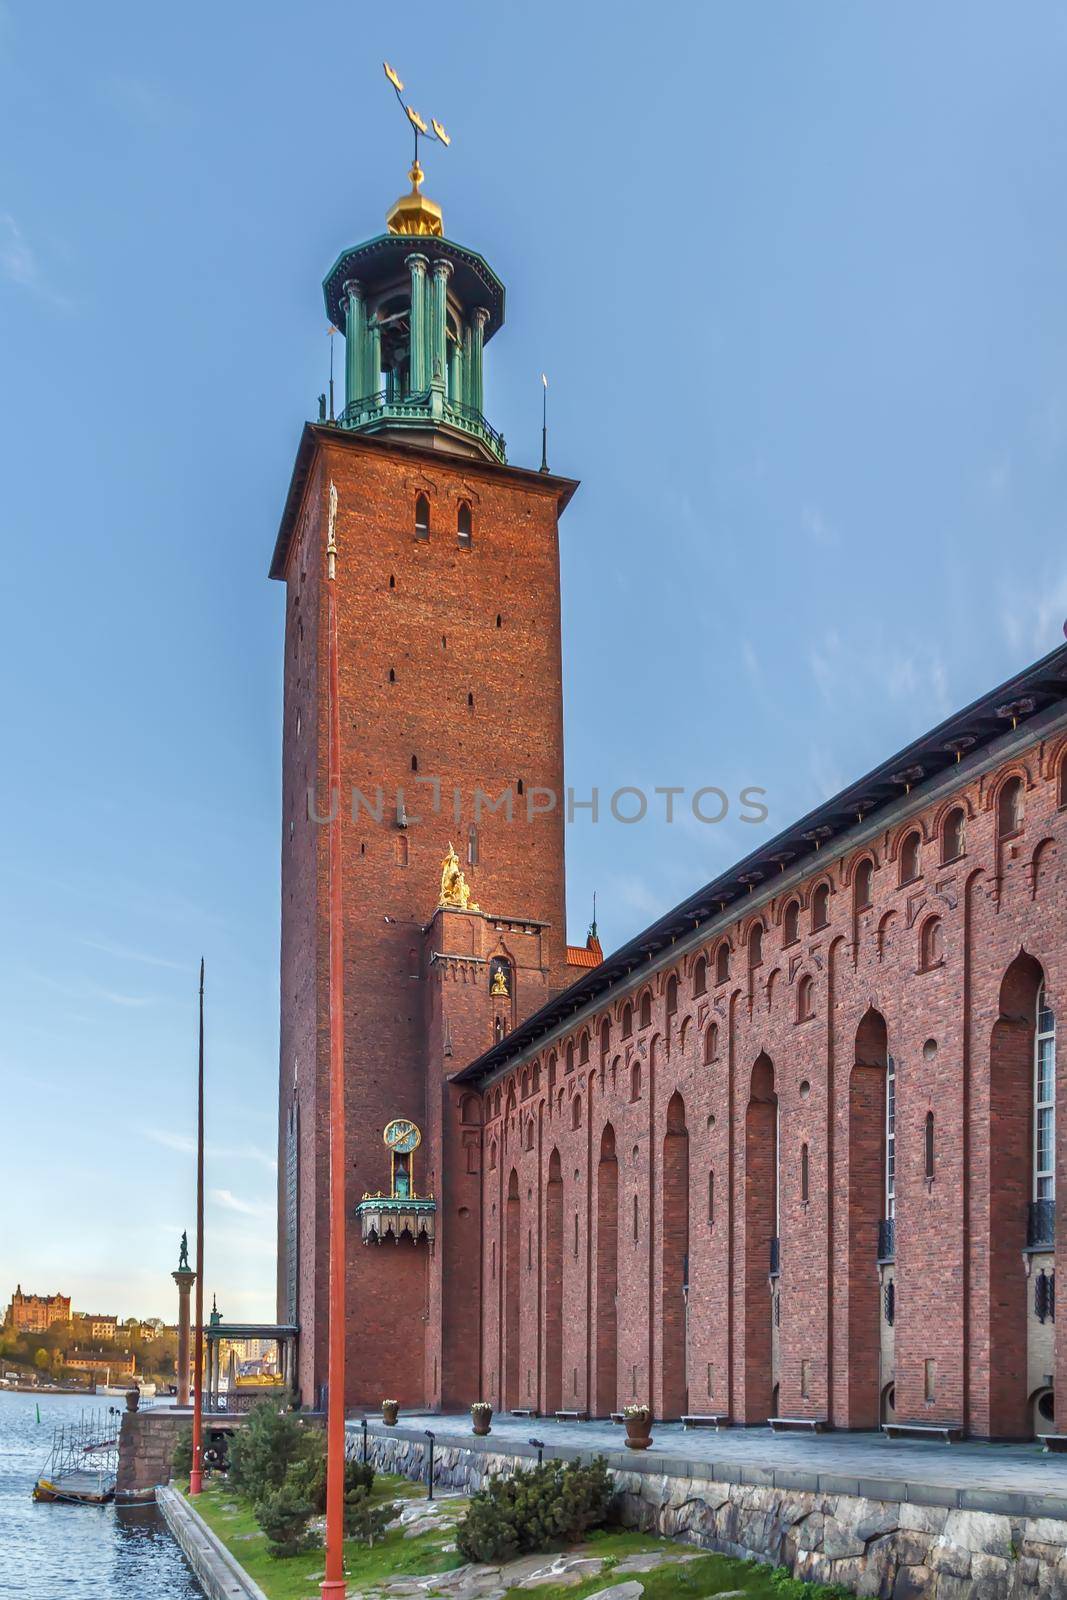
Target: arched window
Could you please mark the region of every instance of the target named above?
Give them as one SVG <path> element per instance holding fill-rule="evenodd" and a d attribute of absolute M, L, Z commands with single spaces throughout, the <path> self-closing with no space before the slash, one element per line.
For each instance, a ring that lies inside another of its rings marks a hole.
<path fill-rule="evenodd" d="M 460 502 L 457 514 L 457 541 L 460 548 L 470 548 L 472 543 L 472 518 L 471 507 L 466 500 Z"/>
<path fill-rule="evenodd" d="M 869 909 L 873 901 L 873 863 L 869 858 L 865 858 L 857 866 L 854 879 L 854 902 L 856 911 Z"/>
<path fill-rule="evenodd" d="M 633 1026 L 633 1015 L 631 1003 L 627 1003 L 623 1008 L 621 1033 L 623 1038 L 627 1038 L 632 1036 Z"/>
<path fill-rule="evenodd" d="M 641 998 L 639 1008 L 639 1027 L 643 1029 L 651 1026 L 651 999 L 650 994 L 646 991 Z"/>
<path fill-rule="evenodd" d="M 1059 808 L 1067 808 L 1067 751 L 1065 751 L 1059 761 L 1057 793 Z"/>
<path fill-rule="evenodd" d="M 724 940 L 719 946 L 716 955 L 716 983 L 725 983 L 729 977 L 729 967 L 730 951 L 728 943 Z"/>
<path fill-rule="evenodd" d="M 921 838 L 917 829 L 908 834 L 901 845 L 900 854 L 900 876 L 899 880 L 902 885 L 914 881 L 919 877 L 921 868 Z"/>
<path fill-rule="evenodd" d="M 1023 780 L 1019 777 L 1013 777 L 1002 786 L 998 799 L 998 836 L 1003 839 L 1011 837 L 1020 832 L 1023 824 Z"/>
<path fill-rule="evenodd" d="M 941 964 L 944 958 L 943 945 L 943 933 L 941 920 L 937 917 L 930 917 L 923 926 L 921 937 L 920 960 L 921 969 L 927 971 Z"/>
<path fill-rule="evenodd" d="M 1035 1201 L 1052 1201 L 1055 1196 L 1055 1060 L 1056 1048 L 1055 1019 L 1042 984 L 1038 991 L 1036 1007 L 1033 1138 L 1033 1197 Z"/>
<path fill-rule="evenodd" d="M 575 1130 L 581 1128 L 582 1116 L 582 1107 L 581 1096 L 576 1094 L 573 1098 L 571 1104 L 571 1127 Z"/>
<path fill-rule="evenodd" d="M 631 1065 L 630 1074 L 630 1099 L 633 1103 L 641 1098 L 641 1067 L 640 1062 L 635 1060 Z"/>
<path fill-rule="evenodd" d="M 713 1021 L 707 1028 L 704 1037 L 704 1064 L 710 1064 L 716 1060 L 718 1055 L 718 1025 Z"/>
<path fill-rule="evenodd" d="M 610 1050 L 610 1022 L 606 1017 L 602 1022 L 600 1030 L 600 1055 L 602 1064 L 605 1062 Z"/>
<path fill-rule="evenodd" d="M 804 975 L 799 982 L 797 993 L 797 1020 L 801 1022 L 812 1019 L 815 1015 L 814 996 L 814 979 L 809 975 Z"/>
<path fill-rule="evenodd" d="M 668 980 L 666 988 L 666 998 L 665 1007 L 667 1015 L 672 1015 L 677 1011 L 678 999 L 678 981 L 676 976 L 672 974 Z"/>
<path fill-rule="evenodd" d="M 761 965 L 763 958 L 763 929 L 761 924 L 756 923 L 750 931 L 748 945 L 750 969 Z"/>
<path fill-rule="evenodd" d="M 693 974 L 693 996 L 698 996 L 706 993 L 707 963 L 704 957 L 700 955 L 694 965 Z"/>
<path fill-rule="evenodd" d="M 579 1064 L 584 1065 L 589 1063 L 590 1048 L 588 1032 L 583 1031 L 579 1041 Z"/>
<path fill-rule="evenodd" d="M 811 924 L 813 931 L 827 928 L 829 921 L 829 908 L 830 892 L 829 885 L 823 882 L 816 887 L 812 896 L 811 909 Z"/>
<path fill-rule="evenodd" d="M 421 492 L 416 495 L 415 506 L 415 538 L 423 540 L 428 540 L 430 536 L 430 504 L 428 496 Z"/>
<path fill-rule="evenodd" d="M 933 1180 L 935 1168 L 935 1127 L 934 1114 L 932 1110 L 927 1112 L 925 1120 L 924 1149 L 924 1162 L 925 1176 L 927 1180 Z"/>
<path fill-rule="evenodd" d="M 953 861 L 964 855 L 964 831 L 965 815 L 962 807 L 955 807 L 946 816 L 942 824 L 941 841 L 941 858 L 943 865 Z"/>
<path fill-rule="evenodd" d="M 496 1169 L 497 1155 L 497 1146 L 495 1140 L 491 1140 L 489 1148 L 489 1170 L 492 1171 Z"/>
<path fill-rule="evenodd" d="M 572 1041 L 567 1043 L 565 1055 L 565 1072 L 569 1074 L 574 1071 L 574 1046 Z"/>
<path fill-rule="evenodd" d="M 809 1148 L 806 1142 L 801 1145 L 801 1170 L 800 1174 L 801 1200 L 803 1204 L 807 1204 L 810 1198 L 809 1189 Z"/>
<path fill-rule="evenodd" d="M 785 909 L 783 920 L 783 941 L 785 945 L 790 945 L 798 941 L 799 935 L 799 904 L 795 899 L 789 901 Z"/>

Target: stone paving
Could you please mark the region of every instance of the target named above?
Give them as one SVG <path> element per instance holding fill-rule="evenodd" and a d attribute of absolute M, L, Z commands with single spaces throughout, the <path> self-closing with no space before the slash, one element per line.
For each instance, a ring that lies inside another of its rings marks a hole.
<path fill-rule="evenodd" d="M 428 1429 L 435 1433 L 438 1445 L 530 1455 L 530 1438 L 544 1440 L 546 1454 L 605 1453 L 613 1465 L 638 1472 L 916 1501 L 1010 1514 L 1025 1509 L 1029 1515 L 1067 1516 L 1067 1457 L 1046 1456 L 1038 1443 L 1007 1444 L 966 1441 L 951 1445 L 921 1441 L 893 1441 L 878 1433 L 828 1433 L 817 1435 L 773 1435 L 767 1428 L 685 1429 L 679 1424 L 655 1424 L 652 1449 L 644 1453 L 625 1450 L 623 1428 L 610 1422 L 564 1423 L 545 1418 L 515 1418 L 506 1413 L 493 1416 L 491 1436 L 480 1440 L 472 1436 L 469 1414 L 402 1413 L 396 1430 L 386 1429 L 378 1418 L 368 1417 L 373 1434 L 402 1434 L 422 1442 Z M 350 1418 L 349 1431 L 359 1432 L 359 1420 Z"/>

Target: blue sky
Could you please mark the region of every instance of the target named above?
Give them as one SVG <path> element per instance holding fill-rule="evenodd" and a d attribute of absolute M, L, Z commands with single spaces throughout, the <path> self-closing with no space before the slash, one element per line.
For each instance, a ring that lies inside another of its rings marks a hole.
<path fill-rule="evenodd" d="M 584 480 L 562 535 L 568 779 L 580 794 L 627 785 L 763 785 L 775 829 L 1060 639 L 1067 608 L 1067 203 L 1067 12 L 1052 3 L 763 4 L 410 4 L 401 10 L 243 0 L 165 8 L 0 2 L 0 311 L 6 807 L 0 842 L 1 1287 L 73 1292 L 79 1309 L 170 1315 L 178 1236 L 192 1221 L 196 961 L 208 960 L 210 1247 L 206 1280 L 229 1316 L 272 1314 L 282 592 L 265 574 L 300 427 L 324 385 L 329 352 L 319 283 L 341 248 L 376 233 L 404 181 L 409 142 L 379 64 L 391 59 L 420 109 L 445 121 L 455 143 L 427 153 L 428 191 L 443 204 L 448 235 L 483 251 L 508 286 L 508 323 L 488 355 L 487 410 L 518 463 L 538 464 L 541 368 L 551 374 L 551 465 Z M 568 837 L 571 938 L 583 937 L 595 887 L 604 941 L 612 947 L 755 843 L 751 827 L 577 822 Z"/>

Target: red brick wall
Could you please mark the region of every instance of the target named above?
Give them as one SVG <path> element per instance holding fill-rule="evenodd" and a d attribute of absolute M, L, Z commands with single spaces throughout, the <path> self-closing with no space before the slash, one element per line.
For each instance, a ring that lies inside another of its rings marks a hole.
<path fill-rule="evenodd" d="M 540 1147 L 560 1152 L 565 1237 L 561 1275 L 545 1269 L 545 1295 L 562 1294 L 563 1402 L 569 1405 L 573 1369 L 593 1374 L 592 1408 L 608 1409 L 610 1390 L 599 1370 L 614 1339 L 620 1404 L 638 1398 L 674 1413 L 681 1370 L 693 1410 L 731 1410 L 736 1420 L 763 1420 L 771 1403 L 771 1315 L 768 1251 L 774 1217 L 774 1100 L 780 1120 L 780 1411 L 828 1418 L 841 1427 L 876 1424 L 882 1387 L 894 1381 L 898 1418 L 963 1423 L 974 1433 L 1013 1434 L 1028 1426 L 1025 1360 L 1029 1289 L 1021 1267 L 1030 1179 L 1031 1024 L 1012 1021 L 1022 1002 L 1001 996 L 1005 975 L 1021 951 L 1039 965 L 1054 1009 L 1067 1018 L 1067 843 L 1057 775 L 1065 740 L 1059 732 L 961 770 L 955 793 L 945 784 L 929 802 L 918 792 L 843 854 L 822 853 L 818 871 L 785 879 L 781 892 L 753 897 L 748 917 L 716 927 L 654 975 L 637 973 L 593 1014 L 510 1068 L 485 1090 L 485 1137 L 507 1151 L 523 1195 L 546 1195 Z M 897 1231 L 894 1360 L 883 1370 L 877 1228 L 884 1206 L 884 1101 L 886 1052 L 895 1058 L 897 1102 Z M 689 1326 L 687 1350 L 669 1313 L 678 1241 L 668 1110 L 675 1094 L 684 1102 L 688 1167 Z M 997 839 L 998 786 L 1013 773 L 1025 777 L 1025 818 L 1018 838 Z M 617 1216 L 611 1241 L 594 1162 L 609 1123 L 617 1152 Z M 944 862 L 939 829 L 951 804 L 966 808 L 965 854 Z M 914 882 L 900 882 L 899 844 L 915 825 L 922 831 L 921 870 Z M 496 1358 L 495 1329 L 508 1312 L 500 1281 L 482 1322 L 486 1365 Z M 861 858 L 874 861 L 872 905 L 856 905 L 852 879 Z M 922 961 L 923 928 L 933 914 L 940 918 L 943 955 L 931 966 Z M 812 892 L 821 881 L 830 885 L 828 926 L 812 927 Z M 761 964 L 748 970 L 748 933 L 756 914 L 764 927 Z M 784 910 L 792 897 L 801 901 L 799 938 L 784 944 Z M 615 1331 L 598 1312 L 614 1269 L 617 1287 Z M 931 1110 L 935 1119 L 935 1169 L 927 1179 L 923 1133 Z M 732 946 L 728 980 L 715 983 L 715 952 L 724 937 Z M 707 993 L 693 993 L 693 967 L 699 953 L 709 958 Z M 800 1014 L 797 989 L 805 975 L 813 980 L 813 1016 Z M 486 1215 L 483 1253 L 499 1248 L 499 1221 Z M 537 1117 L 539 1146 L 522 1148 L 521 1121 Z M 668 1017 L 664 990 L 671 972 L 678 976 L 678 1010 Z M 704 1031 L 713 1020 L 719 1029 L 716 1057 L 704 1061 Z M 637 1027 L 639 995 L 651 983 L 651 1023 Z M 589 1064 L 578 1065 L 579 1029 L 597 1041 Z M 569 1270 L 574 1210 L 582 1248 L 578 1271 Z M 635 1007 L 632 1037 L 620 1034 L 625 1000 Z M 1067 1116 L 1058 1121 L 1057 1162 L 1063 1172 Z M 708 1172 L 716 1173 L 715 1219 L 707 1218 Z M 801 1149 L 808 1146 L 808 1199 L 801 1195 Z M 612 1033 L 602 1059 L 598 1031 L 606 1017 Z M 585 1110 L 575 1127 L 571 1101 L 580 1093 Z M 1063 1082 L 1067 1049 L 1060 1038 L 1058 1082 Z M 575 1044 L 573 1072 L 564 1070 L 567 1042 Z M 540 1405 L 552 1399 L 543 1370 Z"/>

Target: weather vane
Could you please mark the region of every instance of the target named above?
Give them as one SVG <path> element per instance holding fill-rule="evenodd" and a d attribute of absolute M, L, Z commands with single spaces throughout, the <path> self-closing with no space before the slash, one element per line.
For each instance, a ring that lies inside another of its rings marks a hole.
<path fill-rule="evenodd" d="M 383 62 L 384 72 L 394 90 L 397 99 L 414 131 L 414 167 L 419 169 L 419 158 L 418 151 L 420 135 L 425 138 L 442 143 L 446 148 L 452 141 L 443 126 L 435 119 L 431 119 L 429 126 L 412 106 L 406 104 L 403 97 L 404 84 L 389 63 Z"/>

